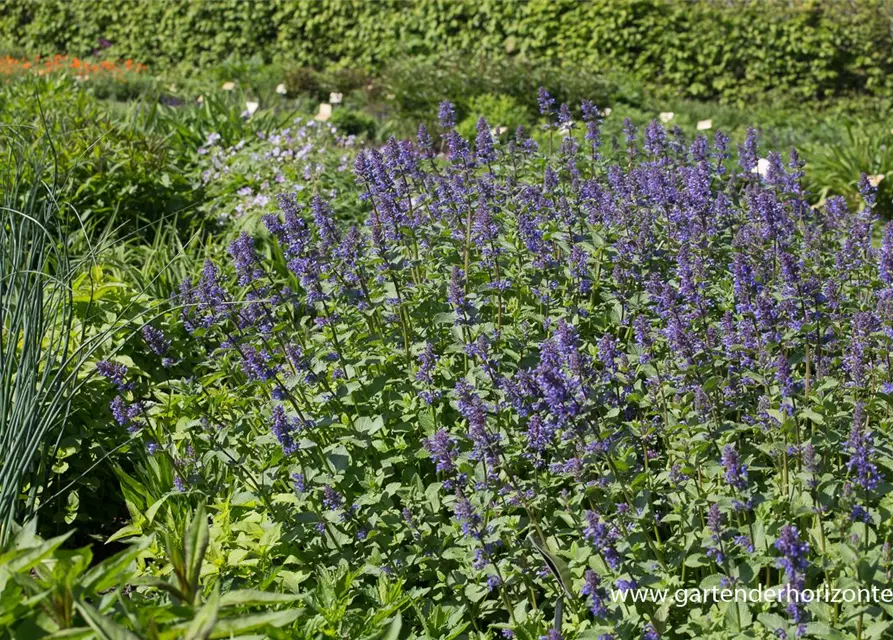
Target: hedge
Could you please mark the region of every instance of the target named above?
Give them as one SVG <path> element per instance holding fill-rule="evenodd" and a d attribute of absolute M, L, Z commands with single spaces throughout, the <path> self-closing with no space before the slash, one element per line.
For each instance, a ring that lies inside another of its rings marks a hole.
<path fill-rule="evenodd" d="M 112 42 L 107 54 L 137 59 L 159 69 L 182 65 L 196 70 L 229 59 L 258 58 L 265 61 L 317 66 L 334 64 L 376 69 L 397 55 L 433 55 L 458 51 L 491 57 L 495 65 L 505 55 L 587 66 L 590 70 L 622 72 L 691 97 L 747 101 L 766 93 L 780 93 L 800 100 L 851 94 L 893 96 L 893 2 L 886 0 L 771 1 L 745 0 L 531 0 L 527 2 L 491 0 L 463 1 L 433 0 L 269 0 L 263 3 L 239 0 L 159 0 L 99 2 L 95 0 L 0 0 L 0 41 L 21 52 L 91 54 L 101 38 Z"/>

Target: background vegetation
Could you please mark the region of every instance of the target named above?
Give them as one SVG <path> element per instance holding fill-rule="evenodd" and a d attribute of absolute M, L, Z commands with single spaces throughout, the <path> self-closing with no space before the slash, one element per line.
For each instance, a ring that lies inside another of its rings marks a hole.
<path fill-rule="evenodd" d="M 63 637 L 104 638 L 307 637 L 396 638 L 425 619 L 429 638 L 472 635 L 460 606 L 445 601 L 420 613 L 426 594 L 364 555 L 362 568 L 338 561 L 317 572 L 303 550 L 308 524 L 288 525 L 297 499 L 269 425 L 239 419 L 214 432 L 201 419 L 206 399 L 220 410 L 259 415 L 255 387 L 242 384 L 241 366 L 233 353 L 212 352 L 183 332 L 173 296 L 186 278 L 197 281 L 208 258 L 226 265 L 230 243 L 245 231 L 257 238 L 257 251 L 279 278 L 290 269 L 281 248 L 264 231 L 262 216 L 279 212 L 277 195 L 290 192 L 308 212 L 315 195 L 325 197 L 340 228 L 367 221 L 353 172 L 357 153 L 397 138 L 415 138 L 420 121 L 429 127 L 437 150 L 446 149 L 436 117 L 442 99 L 453 101 L 458 133 L 474 141 L 483 115 L 503 150 L 532 137 L 544 152 L 561 139 L 556 129 L 545 128 L 536 91 L 543 86 L 579 120 L 581 99 L 593 100 L 601 110 L 601 146 L 606 158 L 625 158 L 627 121 L 641 130 L 657 118 L 675 141 L 723 131 L 730 136 L 728 165 L 734 164 L 751 125 L 760 129 L 761 157 L 800 149 L 805 202 L 813 206 L 861 209 L 860 174 L 868 175 L 878 188 L 874 214 L 889 219 L 893 180 L 890 6 L 885 2 L 811 3 L 604 1 L 585 3 L 143 2 L 134 4 L 1 1 L 0 10 L 0 84 L 0 151 L 4 160 L 3 261 L 21 278 L 2 290 L 5 310 L 25 302 L 42 310 L 41 323 L 4 326 L 3 407 L 13 406 L 19 366 L 8 336 L 28 333 L 29 376 L 47 375 L 47 386 L 26 397 L 30 413 L 51 409 L 36 441 L 18 438 L 29 426 L 26 413 L 3 419 L 2 442 L 16 442 L 15 466 L 4 464 L 0 568 L 0 638 Z M 118 421 L 110 404 L 117 392 L 95 372 L 101 359 L 126 365 L 168 451 L 156 456 Z M 475 601 L 467 606 L 498 618 L 502 609 L 458 553 L 449 561 Z M 414 418 L 379 424 L 372 415 L 357 435 L 386 447 L 403 447 Z M 183 357 L 170 368 L 148 351 L 140 328 L 147 323 L 164 330 Z M 390 341 L 373 332 L 344 338 L 359 354 L 367 337 L 382 350 L 381 361 L 361 364 L 377 371 L 390 356 Z M 845 439 L 846 417 L 824 396 L 817 415 L 832 420 L 837 439 Z M 399 357 L 388 370 L 410 388 L 414 374 L 396 334 Z M 396 382 L 378 396 L 377 415 L 395 414 Z M 419 497 L 431 517 L 452 497 L 432 490 Z M 401 466 L 430 465 L 425 454 L 400 448 Z M 887 628 L 882 614 L 872 610 L 865 619 L 878 621 L 862 638 L 881 637 Z M 455 535 L 455 523 L 433 519 L 434 537 Z M 846 576 L 849 548 L 841 541 L 835 570 Z M 447 334 L 451 324 L 419 314 L 417 321 Z M 724 632 L 706 615 L 691 633 Z M 338 540 L 350 549 L 389 549 L 382 537 L 374 545 Z M 600 331 L 614 325 L 604 308 L 592 316 Z M 332 558 L 338 553 L 317 540 L 313 557 Z M 542 157 L 529 165 L 531 184 L 540 182 Z M 53 233 L 14 223 L 23 213 Z M 529 617 L 530 634 L 549 623 L 537 613 Z M 458 341 L 447 360 L 467 366 Z M 210 399 L 196 394 L 195 379 L 214 392 Z M 331 117 L 315 119 L 322 103 L 333 105 Z M 388 488 L 367 495 L 397 501 Z M 386 282 L 378 304 L 393 304 Z M 398 316 L 387 316 L 381 324 L 398 329 Z M 359 479 L 362 472 L 351 465 L 345 478 Z M 708 573 L 699 556 L 694 574 Z M 326 463 L 314 480 L 326 482 Z"/>
<path fill-rule="evenodd" d="M 457 52 L 486 56 L 495 68 L 506 57 L 558 62 L 589 71 L 630 73 L 637 79 L 691 97 L 743 102 L 775 93 L 807 100 L 860 93 L 888 97 L 893 91 L 893 7 L 884 0 L 849 0 L 845 2 L 736 0 L 679 2 L 652 0 L 533 1 L 423 2 L 345 0 L 325 3 L 308 0 L 185 2 L 96 3 L 88 0 L 4 0 L 0 5 L 0 37 L 19 50 L 45 53 L 66 52 L 84 57 L 96 48 L 100 38 L 110 42 L 113 56 L 149 61 L 158 68 L 183 67 L 193 72 L 216 66 L 223 59 L 286 61 L 314 67 L 338 66 L 377 69 L 399 55 L 440 55 Z"/>

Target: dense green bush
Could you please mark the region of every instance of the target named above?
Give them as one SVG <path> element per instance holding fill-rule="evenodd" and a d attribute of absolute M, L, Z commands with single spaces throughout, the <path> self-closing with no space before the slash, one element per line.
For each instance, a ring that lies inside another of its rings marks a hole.
<path fill-rule="evenodd" d="M 561 102 L 577 103 L 584 97 L 604 106 L 620 98 L 633 102 L 620 87 L 589 69 L 563 67 L 543 61 L 535 63 L 516 58 L 494 64 L 493 59 L 455 54 L 435 56 L 421 56 L 398 58 L 388 63 L 380 72 L 376 87 L 388 104 L 390 111 L 397 117 L 415 122 L 429 121 L 443 97 L 447 95 L 454 104 L 460 119 L 482 115 L 481 107 L 494 108 L 496 104 L 485 104 L 478 102 L 486 97 L 504 96 L 511 99 L 516 120 L 526 110 L 526 119 L 535 120 L 539 113 L 536 97 L 538 88 L 543 86 Z M 496 108 L 500 112 L 508 108 L 508 103 Z M 498 118 L 504 114 L 487 111 Z"/>
<path fill-rule="evenodd" d="M 377 125 L 375 119 L 361 111 L 357 111 L 346 109 L 338 109 L 333 112 L 330 122 L 334 126 L 347 135 L 374 137 Z"/>
<path fill-rule="evenodd" d="M 19 640 L 27 638 L 58 638 L 139 640 L 231 638 L 248 631 L 263 632 L 265 638 L 297 637 L 292 633 L 287 636 L 272 634 L 302 616 L 302 610 L 293 606 L 299 595 L 270 593 L 253 589 L 229 590 L 221 597 L 219 586 L 206 595 L 201 590 L 201 579 L 209 573 L 209 563 L 205 562 L 211 542 L 206 511 L 200 506 L 195 512 L 181 515 L 179 522 L 170 516 L 154 538 L 143 538 L 118 553 L 99 561 L 91 548 L 61 549 L 61 544 L 72 541 L 70 533 L 46 540 L 37 535 L 34 522 L 16 530 L 13 540 L 0 547 L 0 640 Z M 156 569 L 159 576 L 134 584 L 137 567 Z M 400 622 L 397 618 L 390 627 L 399 631 Z"/>
<path fill-rule="evenodd" d="M 345 570 L 356 576 L 343 599 L 362 612 L 403 609 L 406 637 L 541 640 L 836 637 L 868 640 L 862 629 L 890 627 L 889 612 L 874 606 L 700 600 L 688 606 L 612 599 L 629 589 L 782 588 L 870 588 L 888 584 L 891 533 L 890 434 L 893 224 L 879 250 L 872 248 L 877 194 L 865 176 L 858 210 L 835 198 L 814 209 L 804 201 L 803 163 L 795 153 L 787 163 L 749 132 L 734 164 L 723 133 L 693 141 L 652 122 L 642 136 L 626 122 L 624 143 L 610 144 L 592 104 L 581 105 L 582 123 L 542 90 L 541 144 L 522 138 L 496 139 L 482 120 L 473 144 L 454 131 L 455 108 L 445 102 L 438 118 L 446 156 L 439 159 L 427 136 L 362 151 L 352 164 L 358 183 L 332 195 L 313 174 L 290 193 L 294 178 L 282 171 L 280 214 L 264 216 L 265 232 L 242 235 L 227 247 L 231 261 L 209 260 L 182 284 L 170 310 L 142 330 L 144 358 L 101 363 L 113 420 L 136 439 L 128 450 L 142 498 L 127 497 L 132 518 L 114 538 L 150 535 L 165 511 L 208 503 L 216 522 L 204 594 L 216 584 L 286 593 L 311 588 L 331 591 L 319 570 Z M 251 148 L 214 148 L 205 154 L 227 189 L 239 171 L 280 173 L 279 156 L 267 157 L 270 139 Z M 322 638 L 362 638 L 337 626 L 356 617 L 328 605 Z M 340 224 L 335 216 L 349 207 L 358 226 Z"/>
<path fill-rule="evenodd" d="M 823 200 L 833 195 L 845 195 L 852 202 L 859 182 L 853 175 L 867 174 L 878 189 L 878 212 L 888 219 L 893 217 L 893 145 L 893 133 L 886 127 L 880 127 L 864 122 L 854 121 L 847 125 L 840 139 L 827 143 L 817 142 L 808 150 L 813 159 L 809 164 L 807 174 L 812 192 Z"/>
<path fill-rule="evenodd" d="M 184 167 L 182 148 L 172 143 L 170 136 L 150 134 L 116 118 L 107 105 L 94 97 L 89 91 L 67 76 L 48 77 L 24 78 L 0 86 L 0 127 L 16 129 L 37 147 L 49 146 L 59 186 L 59 194 L 66 206 L 74 208 L 88 227 L 113 228 L 121 234 L 147 235 L 151 226 L 171 217 L 191 205 L 195 195 Z M 0 151 L 5 143 L 0 140 Z"/>
<path fill-rule="evenodd" d="M 889 27 L 893 9 L 885 0 L 757 2 L 747 0 L 676 2 L 657 0 L 622 0 L 499 2 L 399 2 L 281 0 L 259 3 L 228 0 L 217 2 L 154 0 L 140 3 L 69 1 L 1 0 L 0 41 L 17 50 L 90 54 L 102 39 L 112 42 L 108 54 L 137 58 L 157 68 L 183 64 L 199 69 L 229 59 L 261 58 L 299 64 L 377 67 L 398 55 L 463 51 L 493 57 L 516 56 L 577 64 L 594 71 L 622 70 L 693 97 L 743 100 L 774 91 L 805 99 L 859 92 L 886 95 L 893 93 L 893 42 Z"/>

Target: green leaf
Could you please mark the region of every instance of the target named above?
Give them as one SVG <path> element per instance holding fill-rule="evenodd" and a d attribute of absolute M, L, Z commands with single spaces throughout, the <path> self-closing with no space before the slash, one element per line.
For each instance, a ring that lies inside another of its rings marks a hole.
<path fill-rule="evenodd" d="M 733 601 L 728 603 L 725 618 L 725 628 L 730 631 L 741 632 L 752 624 L 752 617 L 746 602 L 737 602 Z"/>
<path fill-rule="evenodd" d="M 331 451 L 327 453 L 326 458 L 334 471 L 339 472 L 346 470 L 349 465 L 350 457 L 346 448 L 342 445 L 336 445 Z"/>
<path fill-rule="evenodd" d="M 64 629 L 47 636 L 43 636 L 43 640 L 85 640 L 95 638 L 95 632 L 91 629 L 87 627 L 79 627 L 75 628 Z"/>
<path fill-rule="evenodd" d="M 485 586 L 471 583 L 466 585 L 464 592 L 467 599 L 472 603 L 477 603 L 484 599 L 489 594 L 489 589 Z"/>
<path fill-rule="evenodd" d="M 220 603 L 219 589 L 216 586 L 209 599 L 199 611 L 187 630 L 184 640 L 208 640 L 217 622 Z"/>
<path fill-rule="evenodd" d="M 549 549 L 547 541 L 540 540 L 533 532 L 527 537 L 531 543 L 542 556 L 550 571 L 556 579 L 564 592 L 569 598 L 573 598 L 571 587 L 571 579 L 570 572 L 566 563 Z"/>
<path fill-rule="evenodd" d="M 199 579 L 204 556 L 209 542 L 209 531 L 206 512 L 204 504 L 200 504 L 193 516 L 185 541 L 186 578 L 193 596 L 198 593 Z"/>
<path fill-rule="evenodd" d="M 402 628 L 402 615 L 398 612 L 388 628 L 377 637 L 377 640 L 399 640 L 401 628 Z"/>
<path fill-rule="evenodd" d="M 64 534 L 50 539 L 36 546 L 28 548 L 24 550 L 15 550 L 0 556 L 0 565 L 6 564 L 6 568 L 10 573 L 25 572 L 38 564 L 55 551 L 74 531 L 70 531 Z"/>
<path fill-rule="evenodd" d="M 296 595 L 277 593 L 251 589 L 242 589 L 226 592 L 220 599 L 220 608 L 232 606 L 249 606 L 275 604 L 289 603 L 297 600 L 301 597 Z"/>
<path fill-rule="evenodd" d="M 142 527 L 135 525 L 129 523 L 111 535 L 106 541 L 107 544 L 121 539 L 142 535 Z"/>
<path fill-rule="evenodd" d="M 811 408 L 806 408 L 801 411 L 802 415 L 812 421 L 819 425 L 824 425 L 825 422 L 823 417 Z"/>
<path fill-rule="evenodd" d="M 356 426 L 359 431 L 372 435 L 384 428 L 384 422 L 382 416 L 371 417 L 367 416 L 359 416 L 355 422 Z"/>
<path fill-rule="evenodd" d="M 154 519 L 157 512 L 160 508 L 167 500 L 172 494 L 169 491 L 149 507 L 145 513 L 146 520 L 151 523 Z"/>
<path fill-rule="evenodd" d="M 812 622 L 806 624 L 806 633 L 813 636 L 829 640 L 845 640 L 848 636 L 832 628 L 828 624 L 821 622 Z M 870 637 L 863 635 L 863 638 Z"/>
<path fill-rule="evenodd" d="M 119 576 L 149 545 L 150 541 L 147 539 L 106 559 L 85 573 L 82 579 L 81 583 L 86 593 L 99 593 L 112 587 L 119 582 Z"/>
<path fill-rule="evenodd" d="M 303 610 L 293 610 L 287 610 L 242 616 L 235 618 L 228 618 L 219 620 L 211 636 L 211 639 L 228 638 L 232 635 L 261 628 L 267 626 L 272 626 L 278 628 L 288 625 L 302 615 Z"/>
<path fill-rule="evenodd" d="M 101 640 L 140 640 L 135 634 L 108 618 L 102 615 L 90 605 L 78 599 L 74 604 L 76 609 Z"/>
<path fill-rule="evenodd" d="M 786 629 L 787 623 L 785 619 L 779 615 L 774 613 L 760 613 L 757 617 L 758 621 L 771 632 L 775 632 L 776 629 Z"/>
<path fill-rule="evenodd" d="M 684 562 L 685 566 L 694 568 L 709 565 L 710 563 L 706 555 L 701 553 L 695 553 L 686 557 Z"/>
<path fill-rule="evenodd" d="M 886 620 L 881 620 L 869 626 L 864 632 L 863 637 L 866 640 L 872 640 L 876 638 L 884 638 L 886 632 L 893 624 L 893 622 Z"/>

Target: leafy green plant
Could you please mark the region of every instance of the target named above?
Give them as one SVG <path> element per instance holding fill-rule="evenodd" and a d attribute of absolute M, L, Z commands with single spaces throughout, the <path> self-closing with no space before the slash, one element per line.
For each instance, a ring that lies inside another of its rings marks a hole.
<path fill-rule="evenodd" d="M 98 100 L 71 78 L 63 76 L 22 78 L 0 86 L 0 124 L 20 130 L 34 148 L 29 153 L 39 157 L 51 143 L 53 149 L 52 166 L 49 170 L 54 173 L 55 197 L 67 207 L 76 210 L 83 225 L 93 236 L 103 234 L 148 236 L 157 223 L 188 207 L 196 195 L 186 171 L 189 165 L 166 135 L 154 134 L 136 127 L 107 103 Z"/>
<path fill-rule="evenodd" d="M 886 128 L 864 122 L 856 121 L 847 123 L 840 138 L 826 143 L 817 143 L 811 146 L 806 171 L 812 190 L 823 201 L 834 195 L 844 196 L 851 202 L 858 201 L 860 175 L 865 174 L 877 184 L 878 211 L 887 218 L 893 216 L 893 133 Z"/>
<path fill-rule="evenodd" d="M 252 590 L 231 590 L 222 595 L 215 586 L 205 598 L 199 587 L 199 575 L 208 541 L 208 529 L 204 511 L 202 507 L 194 514 L 180 544 L 167 539 L 167 549 L 180 581 L 176 584 L 140 578 L 137 574 L 137 562 L 146 556 L 152 538 L 142 538 L 122 551 L 96 564 L 90 564 L 93 556 L 89 548 L 70 550 L 60 549 L 71 533 L 45 541 L 36 536 L 34 523 L 17 531 L 8 545 L 0 549 L 0 638 L 49 637 L 148 640 L 231 638 L 251 631 L 273 633 L 278 629 L 289 626 L 301 616 L 301 609 L 268 610 L 276 606 L 294 604 L 299 596 Z M 173 604 L 158 596 L 168 592 L 174 599 Z"/>
<path fill-rule="evenodd" d="M 534 121 L 528 109 L 517 102 L 513 97 L 504 95 L 483 94 L 472 98 L 469 103 L 468 110 L 468 116 L 458 125 L 458 130 L 465 138 L 474 139 L 477 133 L 476 127 L 479 118 L 486 116 L 487 120 L 501 134 L 514 133 L 518 126 L 528 126 Z"/>
<path fill-rule="evenodd" d="M 308 201 L 316 191 L 341 192 L 351 182 L 350 163 L 360 142 L 331 124 L 307 118 L 298 117 L 273 130 L 229 143 L 216 133 L 209 134 L 199 149 L 198 170 L 204 191 L 204 201 L 201 206 L 203 217 L 217 220 L 225 233 L 217 237 L 221 240 L 241 228 L 256 228 L 262 215 L 274 210 L 277 192 L 281 185 L 291 185 Z M 365 116 L 356 115 L 359 123 L 365 122 Z"/>
<path fill-rule="evenodd" d="M 295 117 L 295 111 L 290 109 L 262 109 L 250 117 L 246 112 L 247 97 L 243 94 L 227 95 L 218 90 L 203 97 L 201 103 L 192 102 L 180 105 L 167 105 L 149 96 L 132 106 L 122 120 L 134 129 L 158 136 L 169 143 L 174 142 L 176 148 L 184 149 L 191 162 L 195 161 L 195 151 L 201 147 L 210 135 L 218 136 L 224 144 L 233 145 L 240 141 L 252 139 L 259 134 L 266 134 L 285 125 Z"/>
<path fill-rule="evenodd" d="M 376 120 L 372 117 L 360 111 L 344 108 L 334 110 L 332 115 L 328 122 L 342 133 L 346 135 L 360 136 L 364 136 L 371 139 L 375 137 L 377 126 Z"/>
<path fill-rule="evenodd" d="M 39 484 L 59 439 L 53 440 L 70 409 L 70 402 L 78 387 L 76 373 L 96 345 L 96 341 L 76 345 L 71 338 L 74 327 L 74 306 L 72 300 L 72 283 L 83 263 L 69 252 L 71 221 L 56 201 L 57 185 L 42 182 L 46 157 L 29 158 L 25 156 L 25 140 L 13 131 L 5 131 L 0 150 L 5 154 L 3 179 L 4 199 L 0 215 L 0 315 L 3 321 L 0 341 L 0 512 L 0 545 L 10 538 L 15 517 L 30 514 L 37 504 Z M 28 494 L 21 505 L 23 488 Z"/>
<path fill-rule="evenodd" d="M 101 608 L 105 608 L 112 598 L 110 594 L 120 595 L 125 580 L 132 575 L 132 564 L 148 545 L 147 541 L 133 545 L 97 564 L 91 564 L 93 556 L 89 548 L 66 550 L 59 548 L 69 537 L 71 532 L 45 541 L 36 535 L 34 520 L 29 525 L 14 532 L 8 544 L 0 548 L 0 637 L 40 637 L 39 630 L 49 633 L 54 631 L 76 629 L 77 617 L 81 613 L 90 626 L 103 618 L 90 603 L 102 602 Z M 71 637 L 84 637 L 84 628 Z"/>
<path fill-rule="evenodd" d="M 390 609 L 415 636 L 553 638 L 731 637 L 794 634 L 821 636 L 827 628 L 856 639 L 864 625 L 889 625 L 885 609 L 819 604 L 805 608 L 765 602 L 728 603 L 714 597 L 691 609 L 640 597 L 679 589 L 883 584 L 888 565 L 890 486 L 881 480 L 893 463 L 883 438 L 890 428 L 889 298 L 893 272 L 893 227 L 877 229 L 874 189 L 864 180 L 859 210 L 836 200 L 816 209 L 807 203 L 801 162 L 762 150 L 756 131 L 749 131 L 735 159 L 723 134 L 689 140 L 651 121 L 643 136 L 627 121 L 610 143 L 593 104 L 562 108 L 543 89 L 535 136 L 503 141 L 492 135 L 485 119 L 474 142 L 461 138 L 449 103 L 439 109 L 443 155 L 427 137 L 360 151 L 353 162 L 356 184 L 284 194 L 255 236 L 243 232 L 183 284 L 164 323 L 161 353 L 147 341 L 146 356 L 178 361 L 163 380 L 149 379 L 142 367 L 117 367 L 111 378 L 121 408 L 139 407 L 140 451 L 140 473 L 172 469 L 137 509 L 209 499 L 214 514 L 202 594 L 219 584 L 236 588 L 254 581 L 281 591 L 304 590 L 304 633 L 335 637 L 381 632 L 373 613 Z M 365 215 L 365 224 L 337 219 L 348 211 Z M 879 252 L 868 243 L 880 231 L 885 239 Z M 269 155 L 270 173 L 282 166 Z"/>
<path fill-rule="evenodd" d="M 351 637 L 372 638 L 399 632 L 402 622 L 399 611 L 409 604 L 410 597 L 403 593 L 402 581 L 388 581 L 385 576 L 380 576 L 377 584 L 368 586 L 365 592 L 373 606 L 365 610 L 350 607 L 355 597 L 356 579 L 360 576 L 342 564 L 332 569 L 324 567 L 317 571 L 316 588 L 302 599 L 316 615 L 308 620 L 303 631 L 309 636 L 319 635 L 329 638 L 343 638 L 349 629 Z"/>
<path fill-rule="evenodd" d="M 78 199 L 55 168 L 61 163 L 52 131 L 26 126 L 4 127 L 0 147 L 4 154 L 3 176 L 4 202 L 0 224 L 0 259 L 2 263 L 2 348 L 0 352 L 0 470 L 3 474 L 0 489 L 0 538 L 4 538 L 13 520 L 27 519 L 42 509 L 42 522 L 49 531 L 67 529 L 86 508 L 96 520 L 111 525 L 122 516 L 123 501 L 80 499 L 102 494 L 102 487 L 116 486 L 110 467 L 116 453 L 127 446 L 129 436 L 100 423 L 102 413 L 96 414 L 95 402 L 103 402 L 93 383 L 93 363 L 99 354 L 122 349 L 134 333 L 124 326 L 145 312 L 150 316 L 154 302 L 144 294 L 169 265 L 159 263 L 157 271 L 135 286 L 123 286 L 99 266 L 114 236 L 94 232 L 72 204 Z"/>
<path fill-rule="evenodd" d="M 205 508 L 201 505 L 190 520 L 186 529 L 178 540 L 172 532 L 166 532 L 164 536 L 165 548 L 176 579 L 176 584 L 158 581 L 155 585 L 168 591 L 179 601 L 190 606 L 195 606 L 201 594 L 201 586 L 199 582 L 203 562 L 209 539 L 207 518 Z"/>
<path fill-rule="evenodd" d="M 259 74 L 258 62 L 280 61 L 311 69 L 293 86 L 326 90 L 313 68 L 332 66 L 348 69 L 382 67 L 401 55 L 442 56 L 459 50 L 483 58 L 497 71 L 515 57 L 563 62 L 598 72 L 620 71 L 691 97 L 747 102 L 770 93 L 792 94 L 805 99 L 862 92 L 891 95 L 890 5 L 876 0 L 844 2 L 756 2 L 751 0 L 674 2 L 610 0 L 542 2 L 364 2 L 357 0 L 329 3 L 302 0 L 256 3 L 222 0 L 210 5 L 197 1 L 176 3 L 160 0 L 139 3 L 124 10 L 116 3 L 97 5 L 89 0 L 5 0 L 0 7 L 0 40 L 33 53 L 64 51 L 85 56 L 91 54 L 101 39 L 109 45 L 105 55 L 135 59 L 160 69 L 178 68 L 188 76 L 221 65 L 230 76 Z M 445 95 L 457 101 L 461 96 L 445 91 Z"/>
<path fill-rule="evenodd" d="M 227 61 L 205 73 L 158 75 L 141 86 L 79 86 L 69 78 L 3 85 L 0 117 L 66 134 L 56 156 L 69 181 L 56 190 L 57 213 L 86 205 L 86 226 L 115 232 L 116 246 L 96 248 L 69 282 L 71 349 L 96 343 L 86 360 L 71 361 L 77 388 L 56 446 L 41 446 L 17 503 L 38 514 L 46 543 L 17 536 L 0 557 L 0 637 L 221 638 L 239 635 L 277 639 L 515 638 L 684 637 L 882 637 L 891 624 L 887 607 L 809 605 L 803 626 L 777 605 L 709 603 L 687 609 L 600 600 L 621 583 L 647 589 L 783 583 L 881 585 L 890 579 L 889 469 L 889 295 L 893 230 L 878 251 L 869 241 L 890 198 L 886 113 L 881 100 L 859 106 L 878 122 L 862 126 L 848 111 L 858 100 L 791 106 L 791 97 L 885 90 L 880 61 L 855 70 L 835 47 L 834 9 L 804 4 L 615 3 L 439 4 L 224 3 L 213 17 L 200 4 L 145 4 L 134 10 L 169 25 L 221 18 L 230 43 L 141 43 L 164 56 L 209 62 L 227 45 Z M 455 97 L 457 121 L 429 127 L 436 144 L 404 142 L 364 151 L 362 140 L 416 132 L 444 97 Z M 83 45 L 120 19 L 99 7 L 94 25 L 28 37 Z M 807 161 L 754 172 L 756 160 L 805 140 Z M 328 124 L 295 116 L 333 91 L 345 93 Z M 861 170 L 878 179 L 877 205 L 863 207 L 856 193 Z M 269 62 L 296 34 L 307 34 L 290 63 Z M 100 356 L 119 373 L 113 386 L 92 374 Z M 79 252 L 90 234 L 62 233 L 54 241 Z M 690 24 L 710 9 L 722 18 L 692 36 Z M 51 18 L 40 6 L 33 15 L 0 18 L 40 26 Z M 391 41 L 367 37 L 399 25 L 400 60 Z M 849 19 L 863 36 L 874 32 L 858 6 Z M 24 168 L 21 195 L 40 183 L 39 174 Z M 316 46 L 341 58 L 342 69 L 318 58 Z M 785 20 L 768 34 L 758 13 Z M 41 267 L 55 278 L 58 260 L 52 252 Z M 86 577 L 101 567 L 103 590 Z M 760 154 L 748 127 L 761 126 Z M 169 313 L 157 307 L 179 291 Z M 690 99 L 721 96 L 724 106 Z M 244 104 L 263 92 L 253 115 Z M 289 95 L 269 95 L 281 80 Z M 790 88 L 786 103 L 769 95 Z M 284 30 L 270 45 L 273 22 Z M 512 136 L 520 123 L 532 138 Z M 708 42 L 731 29 L 729 42 Z"/>
<path fill-rule="evenodd" d="M 584 97 L 593 100 L 602 107 L 612 103 L 612 85 L 602 74 L 569 66 L 562 66 L 544 61 L 535 62 L 521 58 L 514 58 L 496 65 L 491 59 L 451 53 L 437 56 L 399 58 L 391 61 L 381 72 L 377 91 L 395 116 L 414 122 L 427 121 L 437 110 L 437 105 L 446 97 L 453 101 L 460 121 L 467 117 L 480 116 L 481 107 L 495 107 L 506 113 L 492 115 L 494 122 L 497 115 L 507 115 L 509 111 L 514 118 L 521 118 L 521 110 L 528 112 L 525 119 L 536 119 L 539 113 L 535 97 L 538 87 L 544 86 L 561 101 L 574 104 Z"/>

